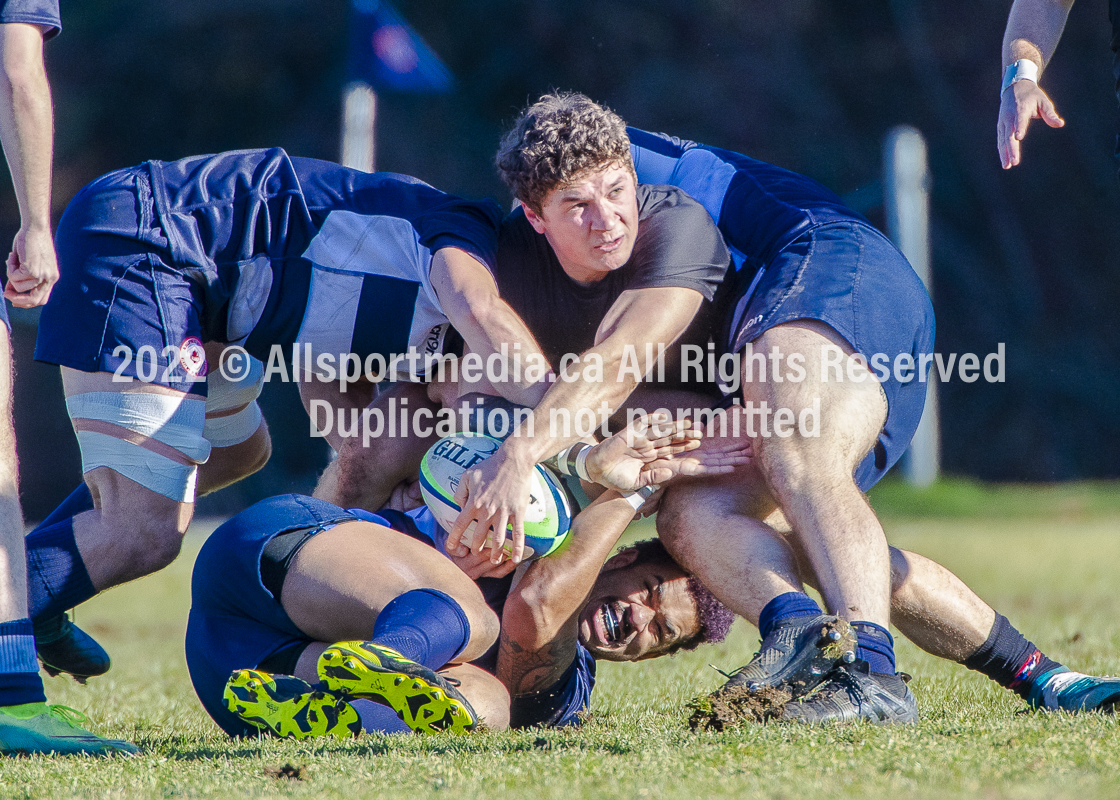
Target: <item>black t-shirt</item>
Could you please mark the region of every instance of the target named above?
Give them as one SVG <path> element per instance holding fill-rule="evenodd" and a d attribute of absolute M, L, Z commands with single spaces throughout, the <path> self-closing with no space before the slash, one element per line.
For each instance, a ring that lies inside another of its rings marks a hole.
<path fill-rule="evenodd" d="M 639 185 L 637 191 L 639 210 L 639 227 L 631 260 L 596 283 L 586 287 L 568 277 L 544 236 L 535 232 L 519 208 L 505 219 L 500 229 L 495 277 L 500 294 L 527 324 L 554 369 L 558 369 L 561 358 L 568 353 L 583 353 L 594 345 L 596 331 L 612 304 L 625 290 L 658 287 L 679 287 L 695 289 L 704 297 L 704 305 L 680 343 L 693 340 L 701 346 L 706 346 L 711 302 L 728 269 L 730 257 L 719 231 L 705 209 L 676 187 Z M 671 368 L 665 377 L 672 378 Z"/>

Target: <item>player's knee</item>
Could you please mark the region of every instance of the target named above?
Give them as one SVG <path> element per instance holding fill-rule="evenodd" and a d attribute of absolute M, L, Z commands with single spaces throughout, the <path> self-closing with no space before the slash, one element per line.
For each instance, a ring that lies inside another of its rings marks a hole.
<path fill-rule="evenodd" d="M 480 608 L 475 604 L 470 604 L 469 608 L 464 609 L 470 625 L 470 647 L 471 651 L 478 649 L 479 653 L 485 653 L 497 641 L 500 631 L 500 621 L 496 614 L 483 602 Z"/>

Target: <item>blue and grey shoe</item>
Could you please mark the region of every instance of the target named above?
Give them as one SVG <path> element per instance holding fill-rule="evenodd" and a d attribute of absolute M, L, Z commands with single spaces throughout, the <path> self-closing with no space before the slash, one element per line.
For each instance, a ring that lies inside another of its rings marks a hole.
<path fill-rule="evenodd" d="M 1051 671 L 1034 682 L 1028 697 L 1028 702 L 1032 707 L 1050 711 L 1062 710 L 1073 713 L 1092 711 L 1115 714 L 1120 706 L 1120 677 L 1099 677 L 1071 671 L 1063 666 Z"/>
<path fill-rule="evenodd" d="M 788 693 L 792 700 L 802 696 L 820 684 L 836 665 L 855 661 L 856 635 L 846 620 L 830 615 L 818 615 L 794 618 L 778 624 L 762 642 L 759 651 L 749 663 L 730 675 L 728 682 L 716 693 L 725 693 L 734 690 L 760 691 L 764 689 L 777 689 Z"/>
<path fill-rule="evenodd" d="M 858 660 L 851 664 L 844 664 L 836 668 L 814 692 L 800 701 L 788 703 L 783 710 L 780 720 L 809 724 L 866 721 L 879 725 L 915 724 L 919 717 L 915 698 L 906 685 L 909 676 L 871 673 L 866 661 Z"/>

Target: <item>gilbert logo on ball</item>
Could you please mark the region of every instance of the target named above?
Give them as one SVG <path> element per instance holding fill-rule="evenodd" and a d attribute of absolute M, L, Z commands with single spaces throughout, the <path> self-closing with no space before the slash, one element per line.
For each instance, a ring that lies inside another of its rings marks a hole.
<path fill-rule="evenodd" d="M 450 531 L 461 509 L 454 498 L 464 473 L 494 453 L 500 446 L 500 440 L 481 434 L 463 433 L 443 438 L 431 447 L 422 460 L 420 475 L 420 486 L 426 504 L 439 524 Z M 523 522 L 527 557 L 540 557 L 554 552 L 564 541 L 571 526 L 571 507 L 567 494 L 558 477 L 547 467 L 538 464 L 534 469 L 530 500 Z M 508 538 L 505 548 L 508 552 L 511 548 Z"/>

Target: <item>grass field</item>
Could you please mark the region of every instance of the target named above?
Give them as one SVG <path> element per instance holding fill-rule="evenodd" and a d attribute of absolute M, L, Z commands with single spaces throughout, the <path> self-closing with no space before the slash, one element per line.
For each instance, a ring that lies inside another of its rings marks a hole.
<path fill-rule="evenodd" d="M 739 622 L 726 644 L 634 666 L 601 664 L 593 716 L 583 730 L 503 733 L 429 738 L 367 736 L 349 743 L 303 743 L 269 740 L 229 741 L 204 714 L 190 687 L 182 652 L 190 568 L 206 529 L 201 523 L 177 563 L 164 572 L 108 593 L 79 608 L 78 621 L 112 652 L 115 669 L 83 688 L 62 677 L 46 681 L 50 699 L 88 712 L 97 732 L 134 740 L 145 751 L 140 758 L 99 760 L 38 757 L 0 760 L 0 797 L 423 797 L 556 798 L 856 797 L 1119 798 L 1120 718 L 1027 712 L 1021 700 L 975 673 L 929 657 L 903 640 L 898 647 L 900 668 L 911 673 L 923 721 L 907 729 L 883 729 L 862 725 L 815 729 L 771 725 L 718 733 L 691 734 L 683 707 L 694 695 L 717 688 L 722 679 L 709 663 L 729 671 L 750 659 L 758 638 L 753 627 Z M 892 543 L 926 554 L 951 568 L 1054 658 L 1086 671 L 1120 674 L 1120 594 L 1116 591 L 1120 549 L 1120 486 L 1104 484 L 1065 487 L 992 489 L 954 482 L 925 493 L 887 485 L 873 495 Z"/>

